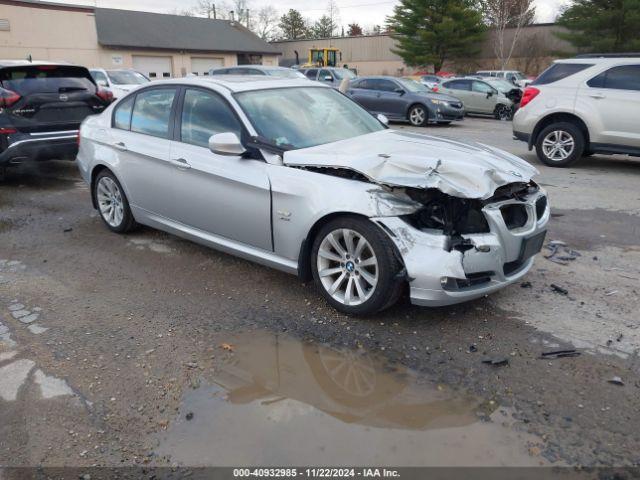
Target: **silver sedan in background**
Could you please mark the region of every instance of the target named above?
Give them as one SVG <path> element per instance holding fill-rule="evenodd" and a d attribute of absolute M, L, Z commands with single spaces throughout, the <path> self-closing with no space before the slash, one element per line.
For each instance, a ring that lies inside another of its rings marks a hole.
<path fill-rule="evenodd" d="M 313 279 L 322 295 L 337 309 L 348 314 L 370 314 L 390 306 L 407 290 L 413 303 L 426 306 L 445 305 L 481 297 L 520 279 L 529 269 L 544 239 L 549 213 L 545 193 L 531 179 L 538 172 L 520 158 L 490 147 L 388 129 L 382 117 L 376 118 L 337 90 L 306 80 L 281 80 L 268 77 L 222 77 L 176 79 L 148 85 L 120 99 L 102 114 L 88 118 L 81 126 L 78 164 L 84 180 L 91 186 L 92 201 L 107 228 L 121 234 L 143 224 L 294 274 L 305 280 Z"/>

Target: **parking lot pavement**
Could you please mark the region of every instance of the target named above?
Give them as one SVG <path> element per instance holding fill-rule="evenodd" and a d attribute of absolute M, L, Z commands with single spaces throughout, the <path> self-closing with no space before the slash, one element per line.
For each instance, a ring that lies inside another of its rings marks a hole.
<path fill-rule="evenodd" d="M 0 465 L 220 465 L 230 458 L 238 464 L 339 463 L 465 465 L 506 464 L 637 465 L 640 461 L 640 318 L 637 311 L 640 273 L 640 192 L 640 160 L 595 155 L 566 170 L 542 167 L 525 145 L 511 139 L 510 123 L 472 117 L 450 127 L 414 129 L 426 133 L 484 142 L 520 155 L 540 169 L 539 183 L 548 190 L 553 213 L 548 239 L 562 241 L 552 259 L 540 255 L 525 281 L 484 299 L 449 308 L 421 309 L 403 303 L 370 319 L 346 318 L 327 307 L 311 285 L 302 285 L 296 278 L 145 228 L 123 237 L 107 231 L 91 207 L 88 190 L 69 161 L 24 166 L 9 173 L 0 194 Z M 563 358 L 540 358 L 543 352 L 577 349 L 580 355 Z M 297 446 L 289 450 L 284 439 Z M 371 449 L 362 454 L 364 441 Z"/>

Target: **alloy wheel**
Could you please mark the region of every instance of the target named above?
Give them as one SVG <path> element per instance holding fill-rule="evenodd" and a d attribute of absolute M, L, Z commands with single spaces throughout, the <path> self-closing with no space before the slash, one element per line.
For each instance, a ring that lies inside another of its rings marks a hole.
<path fill-rule="evenodd" d="M 497 112 L 497 116 L 499 120 L 506 121 L 510 119 L 511 117 L 511 112 L 509 108 L 504 105 L 500 105 L 498 108 Z"/>
<path fill-rule="evenodd" d="M 420 107 L 414 107 L 411 111 L 409 116 L 410 122 L 414 125 L 422 125 L 425 120 L 426 116 L 426 113 L 424 109 Z"/>
<path fill-rule="evenodd" d="M 100 213 L 107 224 L 115 228 L 119 227 L 123 220 L 124 216 L 124 207 L 122 194 L 118 185 L 113 179 L 107 176 L 102 176 L 98 182 L 96 192 L 97 201 Z"/>
<path fill-rule="evenodd" d="M 367 301 L 374 293 L 378 282 L 379 272 L 378 260 L 369 242 L 359 233 L 350 229 L 343 228 L 332 231 L 325 236 L 320 245 L 317 255 L 317 270 L 322 286 L 333 299 L 346 306 L 353 306 L 360 305 Z"/>
<path fill-rule="evenodd" d="M 575 140 L 569 133 L 563 130 L 553 130 L 547 134 L 542 143 L 542 149 L 544 154 L 549 160 L 556 161 L 561 161 L 566 159 L 573 153 L 575 146 Z"/>

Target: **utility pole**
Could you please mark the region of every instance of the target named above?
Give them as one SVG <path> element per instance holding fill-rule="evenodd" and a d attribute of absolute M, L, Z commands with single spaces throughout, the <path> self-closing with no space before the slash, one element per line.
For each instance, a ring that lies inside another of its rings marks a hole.
<path fill-rule="evenodd" d="M 247 7 L 246 12 L 246 23 L 247 29 L 250 29 L 250 21 L 249 10 Z"/>
<path fill-rule="evenodd" d="M 234 11 L 230 11 L 230 13 L 231 21 L 235 21 L 235 15 Z"/>
<path fill-rule="evenodd" d="M 216 19 L 217 19 L 216 10 L 215 2 L 211 4 L 213 14 L 213 18 Z"/>

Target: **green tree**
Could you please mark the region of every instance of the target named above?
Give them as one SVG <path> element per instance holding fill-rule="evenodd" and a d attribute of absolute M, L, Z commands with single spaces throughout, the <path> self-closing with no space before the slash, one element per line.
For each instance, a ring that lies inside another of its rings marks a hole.
<path fill-rule="evenodd" d="M 309 32 L 308 23 L 300 12 L 294 9 L 291 9 L 280 18 L 279 27 L 282 32 L 284 39 L 292 40 L 306 38 Z"/>
<path fill-rule="evenodd" d="M 634 52 L 640 50 L 640 0 L 575 0 L 560 16 L 557 23 L 567 28 L 568 32 L 558 32 L 557 36 L 568 41 L 580 51 L 587 52 L 607 53 L 614 52 Z"/>
<path fill-rule="evenodd" d="M 389 29 L 393 31 L 392 36 L 396 41 L 396 47 L 393 51 L 399 55 L 407 65 L 418 67 L 434 66 L 435 71 L 440 71 L 445 61 L 472 57 L 478 54 L 486 31 L 481 12 L 475 8 L 476 4 L 473 0 L 401 0 L 400 4 L 394 8 L 394 14 L 387 19 Z"/>
<path fill-rule="evenodd" d="M 327 15 L 324 15 L 314 23 L 312 30 L 313 36 L 316 38 L 325 38 L 332 37 L 334 33 L 336 26 L 331 17 Z"/>
<path fill-rule="evenodd" d="M 348 28 L 347 35 L 351 37 L 356 36 L 361 36 L 363 35 L 363 31 L 362 27 L 358 24 L 357 23 L 353 23 L 348 25 Z"/>

